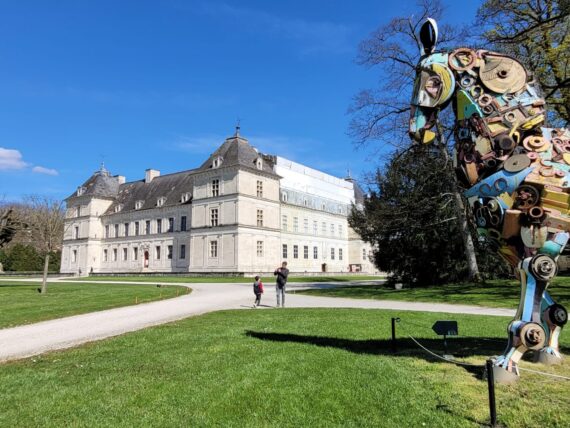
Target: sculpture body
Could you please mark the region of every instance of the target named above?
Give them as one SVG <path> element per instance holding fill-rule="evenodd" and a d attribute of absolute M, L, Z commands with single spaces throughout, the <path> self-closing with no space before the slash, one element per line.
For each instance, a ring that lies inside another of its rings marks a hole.
<path fill-rule="evenodd" d="M 514 269 L 521 283 L 521 299 L 515 316 L 508 328 L 509 342 L 506 350 L 495 362 L 495 376 L 498 381 L 510 382 L 519 378 L 518 362 L 528 350 L 538 351 L 538 361 L 550 364 L 559 363 L 562 357 L 559 351 L 558 337 L 567 320 L 567 310 L 553 300 L 546 289 L 557 272 L 557 260 L 570 237 L 570 130 L 545 128 L 545 101 L 540 95 L 540 88 L 523 65 L 513 58 L 495 52 L 462 48 L 449 52 L 434 52 L 438 29 L 434 21 L 429 18 L 420 31 L 423 53 L 418 65 L 413 97 L 409 133 L 416 142 L 430 143 L 437 137 L 433 130 L 439 111 L 451 104 L 456 116 L 455 136 L 456 168 L 480 234 L 490 239 L 497 251 Z"/>

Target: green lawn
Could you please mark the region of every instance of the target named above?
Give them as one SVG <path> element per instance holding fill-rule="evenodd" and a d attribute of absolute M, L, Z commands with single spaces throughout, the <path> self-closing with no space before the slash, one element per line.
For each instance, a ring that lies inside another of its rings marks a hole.
<path fill-rule="evenodd" d="M 173 276 L 135 276 L 99 276 L 80 278 L 79 280 L 92 282 L 95 281 L 123 281 L 163 283 L 168 283 L 172 282 L 177 283 L 249 283 L 253 281 L 253 277 L 215 277 L 211 276 L 197 277 Z M 287 281 L 296 283 L 311 282 L 342 282 L 372 280 L 383 280 L 384 276 L 358 276 L 340 275 L 338 276 L 322 276 L 290 277 Z M 275 283 L 275 276 L 261 278 L 264 283 Z"/>
<path fill-rule="evenodd" d="M 412 288 L 396 290 L 391 286 L 384 284 L 305 290 L 295 292 L 305 294 L 332 297 L 340 297 L 364 299 L 394 300 L 407 301 L 453 303 L 460 304 L 510 308 L 516 309 L 520 295 L 520 287 L 518 281 L 508 280 L 493 280 L 483 284 L 464 283 L 460 284 L 449 284 L 438 286 Z M 570 277 L 557 277 L 549 288 L 550 293 L 557 302 L 566 305 L 570 302 Z"/>
<path fill-rule="evenodd" d="M 479 368 L 469 369 L 435 360 L 421 351 L 407 339 L 400 340 L 398 353 L 392 354 L 389 349 L 390 316 L 401 316 L 398 335 L 410 330 L 427 346 L 441 352 L 441 340 L 434 336 L 429 327 L 438 319 L 457 319 L 461 337 L 450 340 L 451 352 L 465 361 L 482 364 L 487 356 L 499 354 L 505 345 L 505 330 L 508 318 L 347 309 L 284 309 L 280 310 L 249 310 L 217 312 L 87 345 L 70 350 L 0 365 L 0 426 L 18 427 L 158 426 L 303 427 L 307 426 L 444 427 L 478 427 L 488 422 L 487 389 Z M 498 421 L 509 427 L 570 427 L 568 382 L 552 380 L 527 372 L 515 386 L 497 386 Z M 570 376 L 570 361 L 560 366 L 548 367 L 524 362 L 522 366 Z M 570 352 L 568 335 L 563 335 L 564 352 Z"/>
<path fill-rule="evenodd" d="M 0 280 L 0 328 L 8 327 L 79 314 L 141 303 L 166 298 L 170 298 L 187 292 L 187 288 L 178 286 L 171 286 L 158 288 L 150 285 L 125 285 L 98 283 L 48 283 L 48 295 L 40 295 L 36 289 L 41 286 L 39 282 L 21 282 L 5 280 Z"/>

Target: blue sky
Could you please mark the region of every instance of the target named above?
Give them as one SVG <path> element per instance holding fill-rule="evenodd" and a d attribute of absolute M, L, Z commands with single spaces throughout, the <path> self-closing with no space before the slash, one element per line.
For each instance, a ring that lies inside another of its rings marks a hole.
<path fill-rule="evenodd" d="M 52 1 L 4 1 L 0 10 L 0 199 L 18 199 L 30 193 L 59 198 L 67 197 L 104 162 L 111 173 L 125 175 L 129 181 L 143 178 L 145 168 L 155 168 L 165 173 L 197 167 L 234 129 L 237 118 L 241 119 L 242 135 L 263 152 L 280 155 L 342 177 L 349 168 L 356 177 L 378 164 L 366 149 L 356 151 L 346 133 L 350 118 L 346 113 L 352 97 L 362 88 L 376 86 L 377 74 L 354 63 L 357 45 L 377 27 L 395 16 L 413 14 L 415 1 L 271 1 L 113 1 L 64 0 Z M 479 1 L 446 2 L 448 23 L 472 22 Z"/>

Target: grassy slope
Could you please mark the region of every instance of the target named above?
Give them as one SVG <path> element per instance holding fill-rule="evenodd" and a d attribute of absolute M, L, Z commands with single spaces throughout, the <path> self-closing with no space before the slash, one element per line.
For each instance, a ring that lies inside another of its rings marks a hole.
<path fill-rule="evenodd" d="M 168 282 L 183 283 L 250 283 L 254 279 L 250 277 L 212 277 L 208 276 L 202 277 L 166 276 L 135 276 L 108 276 L 81 278 L 81 280 L 92 282 L 95 281 L 124 281 L 162 283 Z M 324 276 L 290 277 L 288 281 L 297 283 L 310 282 L 344 282 L 366 280 L 379 280 L 384 278 L 377 276 Z M 275 283 L 275 277 L 263 277 L 262 280 L 265 283 Z"/>
<path fill-rule="evenodd" d="M 519 301 L 520 288 L 517 281 L 503 280 L 493 280 L 483 285 L 479 284 L 448 284 L 440 286 L 395 290 L 391 287 L 384 284 L 309 290 L 297 291 L 299 293 L 331 297 L 341 297 L 365 299 L 396 300 L 407 301 L 438 302 L 495 307 L 516 308 Z M 549 288 L 550 293 L 557 302 L 567 305 L 570 301 L 570 277 L 558 277 Z"/>
<path fill-rule="evenodd" d="M 164 298 L 168 298 L 188 292 L 185 287 L 172 286 L 159 288 L 148 285 L 124 285 L 97 283 L 81 283 L 77 284 L 67 283 L 48 283 L 48 294 L 43 296 L 36 291 L 40 284 L 39 282 L 19 282 L 6 280 L 8 281 L 0 281 L 0 328 L 13 326 L 106 309 L 135 304 L 136 300 L 140 303 Z"/>
<path fill-rule="evenodd" d="M 480 370 L 470 371 L 455 365 L 435 361 L 404 339 L 400 341 L 400 350 L 394 355 L 389 352 L 390 318 L 395 312 L 346 309 L 285 309 L 281 310 L 229 311 L 214 313 L 130 334 L 63 352 L 58 352 L 0 366 L 0 426 L 300 426 L 476 427 L 488 421 L 486 382 L 479 380 Z M 498 420 L 509 427 L 536 426 L 570 426 L 568 382 L 548 380 L 531 373 L 525 373 L 516 386 L 497 386 Z M 429 346 L 441 351 L 441 341 L 435 338 L 429 327 L 437 319 L 458 319 L 461 337 L 450 340 L 451 346 L 459 345 L 468 362 L 482 363 L 487 356 L 500 353 L 504 345 L 506 318 L 427 314 L 406 312 L 396 314 L 403 318 L 398 328 L 400 336 L 407 329 Z M 561 366 L 545 367 L 524 362 L 523 366 L 570 376 L 570 361 Z M 569 352 L 568 339 L 564 339 L 565 352 Z"/>

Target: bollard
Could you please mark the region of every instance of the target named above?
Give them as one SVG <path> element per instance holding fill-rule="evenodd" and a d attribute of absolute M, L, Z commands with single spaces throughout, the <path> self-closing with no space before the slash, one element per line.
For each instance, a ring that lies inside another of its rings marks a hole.
<path fill-rule="evenodd" d="M 495 384 L 494 379 L 493 364 L 491 360 L 487 360 L 486 363 L 487 376 L 488 390 L 489 401 L 490 415 L 490 427 L 497 427 L 496 403 L 495 398 Z"/>
<path fill-rule="evenodd" d="M 391 317 L 391 332 L 392 336 L 391 341 L 391 348 L 392 352 L 396 352 L 397 348 L 396 339 L 396 329 L 395 324 L 400 321 L 400 318 L 395 317 Z"/>

